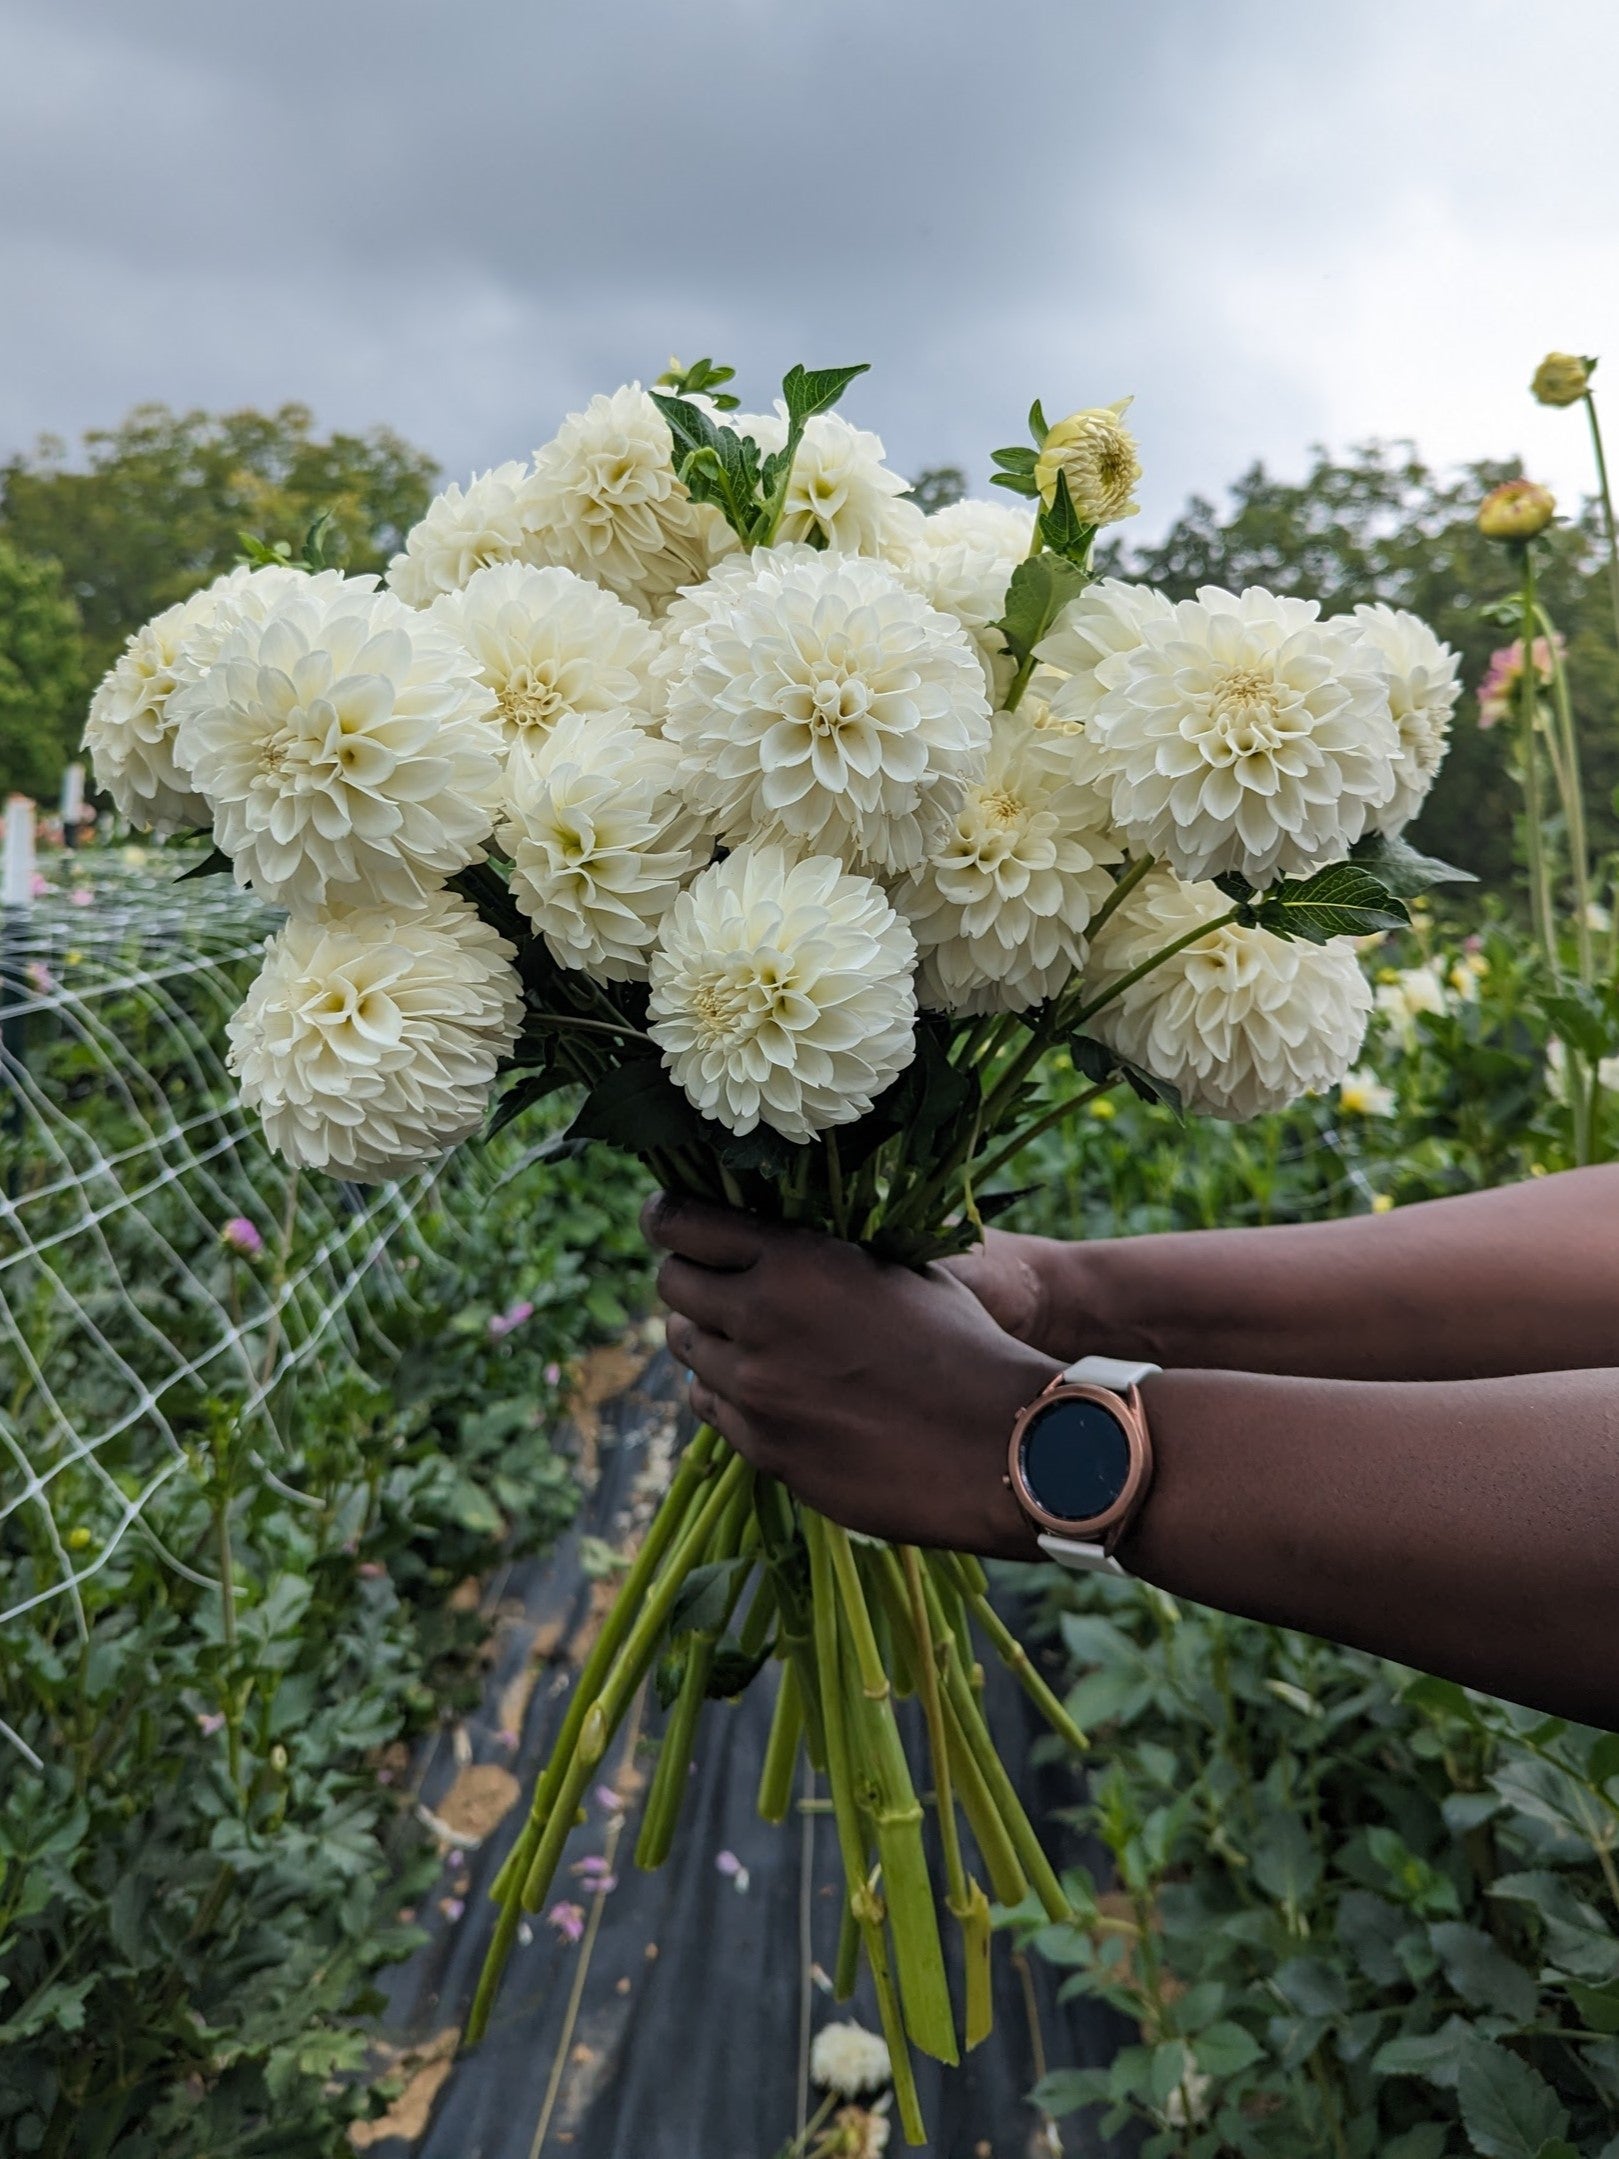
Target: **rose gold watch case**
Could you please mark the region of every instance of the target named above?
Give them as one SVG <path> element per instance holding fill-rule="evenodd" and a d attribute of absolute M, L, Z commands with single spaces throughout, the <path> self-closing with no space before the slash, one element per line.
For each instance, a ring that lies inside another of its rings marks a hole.
<path fill-rule="evenodd" d="M 1099 1541 L 1110 1554 L 1145 1495 L 1153 1467 L 1152 1448 L 1139 1388 L 1132 1386 L 1125 1395 L 1101 1385 L 1058 1378 L 1020 1412 L 1013 1426 L 1008 1455 L 1008 1482 L 1022 1510 L 1040 1529 L 1059 1536 Z M 1121 1493 L 1104 1512 L 1091 1518 L 1077 1519 L 1054 1515 L 1039 1505 L 1027 1483 L 1022 1461 L 1024 1437 L 1033 1421 L 1056 1402 L 1067 1399 L 1087 1400 L 1106 1408 L 1124 1428 L 1131 1462 Z"/>

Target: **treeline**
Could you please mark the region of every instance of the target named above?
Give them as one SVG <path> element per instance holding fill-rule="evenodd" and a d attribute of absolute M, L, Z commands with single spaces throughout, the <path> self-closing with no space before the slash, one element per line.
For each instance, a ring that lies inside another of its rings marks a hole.
<path fill-rule="evenodd" d="M 320 437 L 307 407 L 288 403 L 273 413 L 176 414 L 157 404 L 138 407 L 117 429 L 87 433 L 76 464 L 53 438 L 0 466 L 0 786 L 49 798 L 77 745 L 89 691 L 133 629 L 238 560 L 241 531 L 295 540 L 320 509 L 332 513 L 330 552 L 353 570 L 381 568 L 425 507 L 438 476 L 434 460 L 387 428 Z M 1507 461 L 1440 475 L 1405 444 L 1367 444 L 1336 460 L 1319 451 L 1302 481 L 1280 481 L 1257 463 L 1236 483 L 1223 507 L 1196 496 L 1158 544 L 1132 548 L 1126 533 L 1103 552 L 1104 571 L 1148 580 L 1178 598 L 1210 582 L 1238 588 L 1252 582 L 1318 599 L 1329 612 L 1378 598 L 1418 611 L 1462 654 L 1466 690 L 1449 759 L 1415 835 L 1421 844 L 1496 884 L 1508 878 L 1517 801 L 1506 734 L 1479 731 L 1475 693 L 1493 650 L 1511 638 L 1484 610 L 1511 590 L 1514 569 L 1503 548 L 1480 537 L 1473 516 L 1483 492 L 1520 468 Z M 1619 848 L 1619 659 L 1594 517 L 1566 519 L 1547 542 L 1542 595 L 1568 641 L 1568 667 L 1587 752 L 1598 846 Z M 961 476 L 945 467 L 924 474 L 917 496 L 929 508 L 959 492 Z"/>

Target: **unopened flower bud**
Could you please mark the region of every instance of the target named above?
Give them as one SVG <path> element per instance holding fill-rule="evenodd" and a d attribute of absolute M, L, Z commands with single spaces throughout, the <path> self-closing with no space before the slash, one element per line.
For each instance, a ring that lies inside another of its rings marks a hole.
<path fill-rule="evenodd" d="M 1132 399 L 1126 398 L 1111 405 L 1079 411 L 1056 423 L 1048 432 L 1035 464 L 1035 480 L 1042 498 L 1049 508 L 1055 498 L 1058 474 L 1065 475 L 1074 510 L 1083 523 L 1100 526 L 1137 514 L 1138 506 L 1132 492 L 1142 473 L 1135 440 L 1122 421 Z"/>
<path fill-rule="evenodd" d="M 1544 405 L 1560 408 L 1575 403 L 1588 393 L 1594 360 L 1556 351 L 1546 354 L 1537 368 L 1531 382 L 1532 395 Z"/>
<path fill-rule="evenodd" d="M 1549 489 L 1526 478 L 1506 482 L 1491 490 L 1482 501 L 1477 516 L 1478 529 L 1487 537 L 1505 541 L 1526 541 L 1542 534 L 1556 514 L 1555 498 Z"/>
<path fill-rule="evenodd" d="M 246 1216 L 234 1216 L 226 1221 L 220 1233 L 221 1241 L 227 1249 L 245 1258 L 257 1258 L 264 1250 L 264 1240 L 256 1225 Z"/>

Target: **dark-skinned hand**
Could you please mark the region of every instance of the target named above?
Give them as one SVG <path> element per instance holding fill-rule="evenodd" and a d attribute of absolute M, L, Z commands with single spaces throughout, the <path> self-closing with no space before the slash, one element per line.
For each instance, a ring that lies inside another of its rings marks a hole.
<path fill-rule="evenodd" d="M 779 1477 L 809 1505 L 847 1527 L 896 1541 L 950 1546 L 991 1556 L 1038 1557 L 1034 1537 L 1003 1479 L 1014 1417 L 1054 1376 L 1060 1365 L 1004 1330 L 964 1281 L 942 1267 L 915 1272 L 818 1233 L 769 1225 L 722 1208 L 659 1196 L 648 1203 L 642 1222 L 649 1239 L 666 1252 L 657 1285 L 672 1314 L 667 1331 L 672 1353 L 692 1371 L 692 1407 L 757 1467 Z"/>

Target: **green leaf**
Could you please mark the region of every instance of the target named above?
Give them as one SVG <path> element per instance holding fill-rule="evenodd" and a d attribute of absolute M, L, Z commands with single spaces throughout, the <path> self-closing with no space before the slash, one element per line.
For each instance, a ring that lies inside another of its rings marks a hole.
<path fill-rule="evenodd" d="M 1619 2034 L 1619 1979 L 1600 1986 L 1565 1979 L 1563 1983 L 1578 2009 L 1588 2029 L 1606 2036 Z"/>
<path fill-rule="evenodd" d="M 1039 517 L 1039 530 L 1043 546 L 1080 567 L 1084 568 L 1097 527 L 1081 521 L 1073 505 L 1066 474 L 1059 470 L 1051 503 L 1043 508 Z"/>
<path fill-rule="evenodd" d="M 1619 1732 L 1609 1732 L 1599 1737 L 1592 1748 L 1587 1761 L 1587 1773 L 1594 1784 L 1601 1786 L 1619 1777 Z"/>
<path fill-rule="evenodd" d="M 174 882 L 185 882 L 204 877 L 230 872 L 232 868 L 232 858 L 218 847 L 214 845 L 205 858 L 182 872 L 175 878 Z"/>
<path fill-rule="evenodd" d="M 1485 2159 L 1537 2159 L 1544 2143 L 1564 2136 L 1570 2123 L 1567 2113 L 1552 2087 L 1533 2069 L 1503 2046 L 1476 2038 L 1462 2055 L 1457 2090 L 1463 2123 L 1476 2151 Z"/>
<path fill-rule="evenodd" d="M 687 1632 L 717 1633 L 725 1621 L 734 1585 L 755 1566 L 755 1559 L 749 1555 L 700 1564 L 685 1577 L 671 1605 L 668 1622 L 668 1636 L 672 1640 Z"/>
<path fill-rule="evenodd" d="M 1284 880 L 1257 897 L 1248 909 L 1254 922 L 1276 934 L 1323 944 L 1333 937 L 1367 935 L 1408 926 L 1410 917 L 1403 903 L 1391 895 L 1372 872 L 1352 861 L 1329 866 L 1305 880 Z"/>
<path fill-rule="evenodd" d="M 1430 2122 L 1416 2125 L 1379 2146 L 1378 2159 L 1444 2159 L 1449 2137 L 1447 2124 Z"/>
<path fill-rule="evenodd" d="M 1030 475 L 1034 473 L 1037 461 L 1036 451 L 1017 445 L 991 452 L 991 462 L 1001 470 L 1022 475 Z"/>
<path fill-rule="evenodd" d="M 1609 1056 L 1619 1045 L 1619 1032 L 1603 1001 L 1593 991 L 1571 988 L 1568 994 L 1544 997 L 1540 1001 L 1542 1010 L 1553 1029 L 1571 1047 L 1592 1064 Z"/>
<path fill-rule="evenodd" d="M 1272 1808 L 1264 1817 L 1252 1861 L 1253 1877 L 1262 1889 L 1288 1906 L 1298 1908 L 1307 1902 L 1321 1879 L 1321 1857 L 1303 1820 L 1295 1813 Z"/>
<path fill-rule="evenodd" d="M 851 382 L 869 369 L 870 363 L 860 363 L 854 366 L 808 371 L 796 364 L 783 379 L 782 391 L 789 422 L 801 425 L 809 419 L 834 408 Z"/>
<path fill-rule="evenodd" d="M 742 1695 L 772 1657 L 772 1647 L 768 1642 L 755 1653 L 746 1653 L 736 1640 L 729 1638 L 715 1650 L 705 1691 L 706 1698 L 713 1700 L 734 1700 Z"/>
<path fill-rule="evenodd" d="M 1485 1930 L 1456 1921 L 1444 1921 L 1430 1926 L 1429 1937 L 1453 1988 L 1469 2003 L 1523 2024 L 1533 2021 L 1539 2001 L 1539 1987 L 1533 1975 L 1511 1959 Z"/>
<path fill-rule="evenodd" d="M 599 1141 L 633 1152 L 687 1144 L 704 1138 L 703 1119 L 653 1057 L 639 1057 L 608 1072 L 590 1091 L 568 1131 L 566 1138 Z"/>
<path fill-rule="evenodd" d="M 1031 656 L 1066 605 L 1082 591 L 1088 581 L 1085 572 L 1061 556 L 1044 551 L 1019 563 L 1008 585 L 1004 617 L 996 624 L 1013 655 L 1021 663 Z"/>
<path fill-rule="evenodd" d="M 1337 2017 L 1347 2012 L 1349 2001 L 1347 1982 L 1342 1970 L 1318 1957 L 1295 1957 L 1287 1960 L 1274 1972 L 1273 1983 L 1286 2000 L 1303 2015 L 1315 2017 Z"/>
<path fill-rule="evenodd" d="M 1054 2117 L 1066 2115 L 1082 2106 L 1099 2104 L 1110 2096 L 1110 2076 L 1105 2069 L 1070 2069 L 1051 2071 L 1039 2081 L 1029 2095 L 1030 2105 Z"/>
<path fill-rule="evenodd" d="M 524 1071 L 500 1097 L 485 1127 L 483 1138 L 490 1140 L 530 1107 L 571 1083 L 569 1075 L 557 1068 L 547 1071 Z"/>
<path fill-rule="evenodd" d="M 1441 2088 L 1454 2089 L 1458 2081 L 1463 2051 L 1475 2041 L 1472 2027 L 1459 2016 L 1451 2016 L 1439 2030 L 1428 2034 L 1402 2036 L 1385 2043 L 1374 2055 L 1371 2066 L 1381 2076 L 1416 2076 Z"/>
<path fill-rule="evenodd" d="M 1209 2026 L 1193 2040 L 1193 2050 L 1199 2068 L 1208 2075 L 1218 2078 L 1234 2077 L 1261 2057 L 1264 2050 L 1246 2029 L 1231 2020 L 1223 2020 Z"/>
<path fill-rule="evenodd" d="M 668 425 L 673 439 L 675 460 L 677 464 L 687 455 L 705 448 L 717 451 L 721 431 L 701 408 L 678 396 L 671 396 L 654 389 L 649 394 Z"/>
<path fill-rule="evenodd" d="M 1048 423 L 1044 414 L 1042 402 L 1037 398 L 1031 405 L 1028 418 L 1028 425 L 1036 450 L 1043 448 L 1046 438 L 1050 431 Z"/>
<path fill-rule="evenodd" d="M 1010 472 L 997 472 L 991 476 L 991 483 L 1026 498 L 1033 499 L 1038 497 L 1039 491 L 1032 474 L 1026 475 Z"/>
<path fill-rule="evenodd" d="M 1414 897 L 1438 884 L 1478 882 L 1474 874 L 1417 851 L 1404 838 L 1376 832 L 1367 835 L 1351 849 L 1351 859 L 1370 869 L 1391 895 L 1403 899 Z"/>

